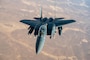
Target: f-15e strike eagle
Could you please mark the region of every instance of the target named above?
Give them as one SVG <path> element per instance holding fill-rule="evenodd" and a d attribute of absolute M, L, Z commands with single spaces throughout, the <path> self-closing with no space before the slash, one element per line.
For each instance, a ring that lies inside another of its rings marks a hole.
<path fill-rule="evenodd" d="M 60 36 L 62 31 L 62 26 L 70 23 L 77 22 L 74 20 L 64 20 L 64 18 L 55 18 L 49 17 L 51 18 L 44 17 L 43 19 L 42 14 L 42 9 L 40 9 L 40 17 L 34 17 L 35 20 L 28 20 L 26 19 L 19 21 L 28 25 L 30 25 L 29 29 L 28 27 L 29 31 L 28 34 L 31 34 L 34 30 L 34 35 L 36 36 L 37 34 L 36 48 L 36 54 L 39 54 L 41 51 L 44 45 L 46 35 L 50 35 L 50 38 L 52 38 L 56 32 L 56 28 L 58 28 L 58 32 Z"/>

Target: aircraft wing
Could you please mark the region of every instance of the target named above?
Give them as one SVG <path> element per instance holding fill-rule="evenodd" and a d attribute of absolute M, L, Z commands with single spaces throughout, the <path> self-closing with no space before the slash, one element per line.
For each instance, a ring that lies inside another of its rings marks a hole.
<path fill-rule="evenodd" d="M 75 22 L 77 21 L 73 20 L 57 20 L 59 21 L 55 20 L 57 21 L 52 22 L 55 23 L 56 26 L 60 26 L 64 25 Z"/>
<path fill-rule="evenodd" d="M 29 25 L 33 27 L 35 27 L 37 23 L 38 25 L 39 21 L 31 20 L 21 20 L 20 22 L 24 23 L 25 24 Z"/>

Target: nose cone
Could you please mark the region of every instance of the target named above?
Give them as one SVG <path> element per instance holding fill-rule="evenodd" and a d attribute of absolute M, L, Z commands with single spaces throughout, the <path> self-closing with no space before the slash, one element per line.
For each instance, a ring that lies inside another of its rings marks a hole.
<path fill-rule="evenodd" d="M 36 46 L 36 54 L 39 54 L 40 53 L 38 48 Z"/>
<path fill-rule="evenodd" d="M 39 54 L 38 49 L 36 49 L 36 54 Z"/>

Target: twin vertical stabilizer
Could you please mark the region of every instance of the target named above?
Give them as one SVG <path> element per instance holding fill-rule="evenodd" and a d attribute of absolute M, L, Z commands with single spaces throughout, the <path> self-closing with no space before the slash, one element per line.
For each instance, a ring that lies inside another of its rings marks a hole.
<path fill-rule="evenodd" d="M 42 20 L 42 6 L 40 9 L 40 17 Z"/>

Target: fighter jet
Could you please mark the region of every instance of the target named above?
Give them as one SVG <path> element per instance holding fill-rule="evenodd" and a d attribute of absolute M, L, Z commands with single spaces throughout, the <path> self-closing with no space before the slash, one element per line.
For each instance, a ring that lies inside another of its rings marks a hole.
<path fill-rule="evenodd" d="M 58 32 L 60 36 L 62 31 L 62 26 L 70 23 L 77 22 L 75 20 L 64 20 L 64 18 L 52 18 L 51 16 L 50 18 L 44 17 L 44 18 L 42 17 L 42 9 L 40 9 L 40 17 L 34 17 L 35 20 L 27 20 L 27 19 L 25 19 L 20 21 L 21 22 L 24 23 L 30 26 L 28 29 L 31 29 L 29 30 L 28 34 L 31 34 L 34 31 L 34 34 L 36 36 L 37 35 L 37 41 L 36 41 L 36 54 L 39 54 L 41 51 L 44 45 L 44 42 L 45 42 L 45 37 L 46 35 L 50 35 L 50 38 L 52 38 L 55 34 L 56 33 L 56 28 L 58 28 Z M 35 30 L 35 31 L 34 31 Z"/>

